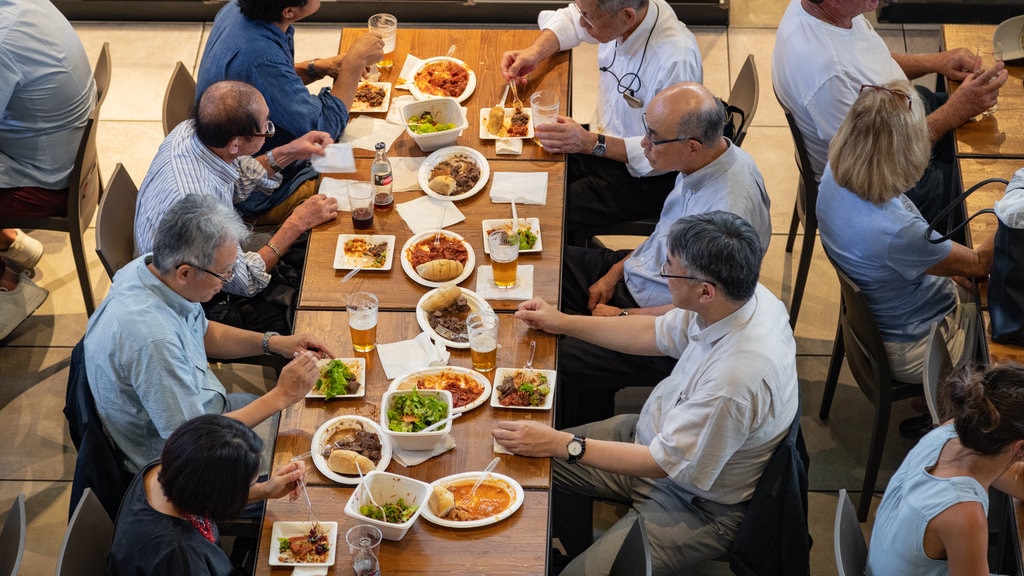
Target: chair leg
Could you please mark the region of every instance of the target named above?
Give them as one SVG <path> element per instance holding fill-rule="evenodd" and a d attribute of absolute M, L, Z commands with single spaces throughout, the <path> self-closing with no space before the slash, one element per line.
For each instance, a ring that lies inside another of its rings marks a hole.
<path fill-rule="evenodd" d="M 833 349 L 825 382 L 825 387 L 819 412 L 819 418 L 824 421 L 828 419 L 831 405 L 838 382 L 838 376 L 841 369 L 845 353 L 841 322 L 837 326 Z"/>
<path fill-rule="evenodd" d="M 84 239 L 79 235 L 72 231 L 70 235 L 70 240 L 74 259 L 82 291 L 88 317 L 95 311 L 95 303 L 93 295 L 91 283 L 88 272 L 88 264 L 86 260 L 84 248 Z"/>
<path fill-rule="evenodd" d="M 795 203 L 785 250 L 787 253 L 791 253 L 793 249 L 797 230 L 799 225 L 798 199 Z"/>
<path fill-rule="evenodd" d="M 795 328 L 799 312 L 812 258 L 815 240 L 815 231 L 805 229 L 797 271 L 794 282 L 791 302 L 790 307 L 790 320 L 791 328 Z"/>
<path fill-rule="evenodd" d="M 874 426 L 871 443 L 865 468 L 865 474 L 861 498 L 858 504 L 857 516 L 861 523 L 866 521 L 875 487 L 879 468 L 885 445 L 891 410 L 891 402 L 881 402 L 875 408 Z"/>

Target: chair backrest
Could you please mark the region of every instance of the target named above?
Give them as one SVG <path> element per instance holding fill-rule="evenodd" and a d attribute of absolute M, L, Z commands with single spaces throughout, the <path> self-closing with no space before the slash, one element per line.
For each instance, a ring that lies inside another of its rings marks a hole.
<path fill-rule="evenodd" d="M 111 79 L 112 67 L 109 46 L 109 42 L 104 42 L 93 71 L 93 75 L 97 93 L 97 100 L 92 116 L 98 119 L 98 113 L 108 93 Z"/>
<path fill-rule="evenodd" d="M 806 144 L 793 115 L 778 97 L 776 92 L 776 98 L 782 108 L 794 142 L 794 155 L 800 177 L 797 192 L 797 210 L 806 233 L 817 230 L 816 201 L 818 194 L 818 183 L 815 177 Z"/>
<path fill-rule="evenodd" d="M 90 224 L 97 208 L 101 192 L 96 140 L 97 121 L 94 117 L 88 119 L 76 157 L 75 164 L 69 178 L 68 232 L 81 236 Z"/>
<path fill-rule="evenodd" d="M 176 126 L 181 122 L 191 117 L 196 97 L 196 83 L 189 71 L 182 62 L 178 61 L 171 75 L 164 97 L 162 119 L 165 136 Z"/>
<path fill-rule="evenodd" d="M 949 375 L 953 368 L 947 346 L 938 329 L 938 323 L 932 323 L 927 339 L 926 350 L 923 367 L 923 381 L 925 392 L 925 397 L 933 424 L 937 426 L 943 421 L 943 412 L 939 401 L 938 392 L 940 383 Z"/>
<path fill-rule="evenodd" d="M 114 526 L 100 502 L 92 490 L 87 488 L 84 492 L 69 522 L 57 561 L 56 576 L 102 576 L 106 571 L 106 560 L 112 542 Z"/>
<path fill-rule="evenodd" d="M 877 405 L 880 397 L 891 397 L 891 380 L 887 355 L 878 326 L 863 294 L 854 281 L 833 261 L 833 265 L 839 279 L 842 298 L 840 310 L 840 323 L 842 328 L 846 358 L 857 383 L 868 398 Z"/>
<path fill-rule="evenodd" d="M 138 189 L 122 164 L 118 162 L 108 182 L 107 187 L 100 201 L 95 227 L 96 237 L 96 251 L 108 275 L 112 278 L 116 271 L 132 260 L 134 256 L 134 225 Z"/>
<path fill-rule="evenodd" d="M 610 569 L 609 576 L 651 576 L 652 570 L 649 544 L 643 516 L 637 515 L 620 548 Z"/>
<path fill-rule="evenodd" d="M 867 557 L 867 547 L 855 509 L 845 489 L 840 489 L 835 518 L 834 531 L 834 551 L 838 576 L 860 576 L 864 574 Z"/>
<path fill-rule="evenodd" d="M 743 141 L 755 115 L 757 108 L 759 96 L 759 83 L 753 54 L 749 54 L 740 71 L 732 87 L 728 101 L 730 105 L 740 108 L 744 113 L 743 122 L 738 128 L 733 140 L 737 146 L 741 146 Z"/>
<path fill-rule="evenodd" d="M 0 534 L 0 576 L 16 576 L 20 567 L 26 543 L 26 525 L 25 498 L 24 494 L 19 494 L 15 499 L 7 516 L 2 530 Z"/>

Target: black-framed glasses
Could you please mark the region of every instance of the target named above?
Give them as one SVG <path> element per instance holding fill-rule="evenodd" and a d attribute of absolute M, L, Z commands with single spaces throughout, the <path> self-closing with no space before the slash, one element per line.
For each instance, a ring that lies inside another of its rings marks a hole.
<path fill-rule="evenodd" d="M 272 121 L 268 119 L 264 129 L 265 129 L 265 133 L 258 133 L 251 135 L 254 137 L 258 137 L 271 138 L 275 135 L 276 131 L 275 126 Z"/>
<path fill-rule="evenodd" d="M 676 142 L 692 140 L 697 142 L 703 145 L 703 141 L 695 137 L 685 137 L 661 140 L 656 140 L 653 131 L 651 131 L 646 122 L 646 111 L 641 116 L 644 129 L 647 137 L 652 147 L 655 146 Z"/>
<path fill-rule="evenodd" d="M 866 90 L 879 90 L 887 92 L 898 98 L 903 98 L 906 102 L 908 110 L 912 110 L 912 96 L 901 91 L 895 90 L 882 86 L 866 84 L 863 84 L 860 89 L 859 93 L 863 93 Z"/>
<path fill-rule="evenodd" d="M 685 275 L 675 275 L 666 273 L 666 266 L 668 265 L 668 261 L 664 261 L 659 272 L 659 276 L 664 279 L 674 278 L 677 279 L 685 279 L 706 282 L 717 287 L 716 282 L 705 278 Z"/>
<path fill-rule="evenodd" d="M 233 280 L 235 273 L 234 268 L 225 275 L 222 275 L 200 266 L 186 262 L 178 265 L 177 268 L 185 265 L 189 265 L 197 269 L 213 276 L 225 284 L 229 283 Z"/>

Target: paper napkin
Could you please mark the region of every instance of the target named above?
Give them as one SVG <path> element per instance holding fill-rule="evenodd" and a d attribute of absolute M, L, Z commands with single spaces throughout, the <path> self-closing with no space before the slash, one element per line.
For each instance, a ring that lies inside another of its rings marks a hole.
<path fill-rule="evenodd" d="M 295 566 L 291 575 L 296 576 L 327 576 L 329 570 L 332 568 L 328 566 Z"/>
<path fill-rule="evenodd" d="M 440 228 L 448 227 L 462 221 L 466 218 L 452 202 L 440 200 L 427 196 L 421 196 L 412 201 L 396 204 L 396 210 L 414 234 L 418 234 L 431 230 L 436 230 L 443 214 L 444 219 Z"/>
<path fill-rule="evenodd" d="M 409 90 L 414 73 L 424 61 L 412 55 L 407 55 L 399 76 L 398 81 L 394 86 L 397 89 Z"/>
<path fill-rule="evenodd" d="M 395 157 L 390 159 L 392 165 L 393 181 L 392 187 L 393 191 L 419 190 L 421 189 L 418 178 L 418 174 L 425 158 L 423 157 Z"/>
<path fill-rule="evenodd" d="M 355 162 L 351 145 L 346 143 L 335 143 L 324 147 L 324 156 L 313 155 L 310 159 L 312 167 L 319 173 L 352 173 L 356 171 Z"/>
<path fill-rule="evenodd" d="M 492 176 L 490 194 L 492 202 L 499 203 L 509 203 L 513 199 L 518 203 L 525 204 L 542 205 L 546 203 L 547 186 L 548 176 L 547 172 L 494 172 Z"/>
<path fill-rule="evenodd" d="M 520 138 L 503 138 L 495 140 L 496 154 L 518 155 L 522 153 L 523 145 L 523 140 Z"/>
<path fill-rule="evenodd" d="M 413 339 L 397 342 L 377 345 L 378 356 L 385 371 L 387 379 L 391 380 L 405 373 L 434 366 L 443 366 L 447 365 L 450 355 L 443 343 L 432 341 L 427 333 L 421 333 Z"/>
<path fill-rule="evenodd" d="M 389 151 L 394 142 L 404 131 L 404 126 L 396 125 L 385 120 L 364 115 L 360 115 L 348 122 L 339 142 L 348 144 L 355 148 L 374 151 L 377 142 L 384 142 Z"/>
<path fill-rule="evenodd" d="M 493 282 L 493 271 L 491 266 L 478 266 L 477 271 L 477 278 L 476 293 L 486 300 L 527 300 L 533 297 L 533 279 L 534 265 L 518 265 L 517 272 L 517 284 L 513 288 L 505 289 L 496 287 Z"/>
<path fill-rule="evenodd" d="M 325 177 L 321 179 L 318 193 L 334 198 L 337 202 L 338 207 L 338 211 L 351 211 L 348 199 L 348 189 L 350 184 L 356 182 L 355 180 L 339 179 Z"/>
<path fill-rule="evenodd" d="M 393 448 L 392 454 L 394 459 L 404 466 L 409 467 L 415 466 L 424 462 L 433 457 L 441 454 L 455 447 L 457 443 L 451 433 L 444 436 L 445 441 L 433 450 L 429 451 L 415 451 Z"/>
<path fill-rule="evenodd" d="M 497 440 L 492 438 L 493 444 L 493 452 L 497 454 L 507 454 L 514 455 L 514 453 L 505 448 L 500 444 L 499 444 Z"/>

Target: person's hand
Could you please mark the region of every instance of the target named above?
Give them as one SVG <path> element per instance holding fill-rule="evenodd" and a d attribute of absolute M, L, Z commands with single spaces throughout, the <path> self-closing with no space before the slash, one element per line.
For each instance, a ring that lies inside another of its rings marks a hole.
<path fill-rule="evenodd" d="M 945 51 L 938 55 L 939 59 L 938 61 L 937 72 L 955 81 L 961 82 L 976 71 L 981 67 L 981 59 L 969 50 L 965 48 L 958 48 Z"/>
<path fill-rule="evenodd" d="M 566 447 L 572 438 L 571 433 L 559 431 L 547 425 L 531 420 L 521 420 L 517 421 L 499 421 L 497 429 L 492 430 L 492 436 L 501 446 L 517 455 L 536 457 L 566 457 L 568 453 Z"/>
<path fill-rule="evenodd" d="M 593 135 L 570 117 L 558 116 L 557 123 L 546 123 L 534 126 L 535 136 L 542 144 L 546 150 L 555 153 L 590 153 L 593 148 L 591 141 Z"/>
<path fill-rule="evenodd" d="M 535 297 L 520 304 L 515 315 L 516 318 L 522 320 L 529 328 L 542 330 L 549 333 L 555 334 L 559 334 L 558 321 L 563 314 L 557 310 L 557 308 L 548 303 L 543 298 Z"/>
<path fill-rule="evenodd" d="M 335 142 L 328 133 L 320 131 L 311 131 L 280 147 L 282 151 L 288 155 L 291 160 L 306 160 L 314 155 L 323 156 L 325 153 L 323 148 Z"/>
<path fill-rule="evenodd" d="M 605 304 L 599 304 L 593 308 L 591 312 L 592 316 L 599 316 L 606 317 L 619 316 L 623 309 L 618 307 L 612 306 Z"/>
<path fill-rule="evenodd" d="M 300 400 L 310 391 L 320 375 L 317 365 L 317 356 L 312 352 L 301 352 L 282 369 L 274 390 L 284 396 L 284 400 L 289 406 Z"/>
<path fill-rule="evenodd" d="M 619 280 L 609 273 L 604 275 L 588 288 L 589 295 L 588 308 L 597 315 L 595 311 L 598 306 L 607 303 L 614 294 L 615 286 Z"/>
<path fill-rule="evenodd" d="M 536 69 L 538 61 L 535 55 L 529 50 L 513 50 L 504 52 L 501 59 L 501 72 L 506 82 L 514 80 L 521 85 L 526 84 L 527 80 L 527 75 Z"/>
<path fill-rule="evenodd" d="M 357 69 L 364 70 L 382 59 L 383 55 L 384 41 L 378 33 L 372 32 L 367 33 L 357 37 L 344 56 L 344 61 L 343 65 L 346 69 L 350 66 Z"/>
<path fill-rule="evenodd" d="M 952 105 L 960 114 L 963 122 L 986 111 L 997 104 L 999 90 L 1006 82 L 1008 78 L 1008 72 L 1002 62 L 998 62 L 993 66 L 977 75 L 969 74 L 960 86 L 950 96 L 947 105 Z"/>
<path fill-rule="evenodd" d="M 314 194 L 299 204 L 288 217 L 285 221 L 291 221 L 305 231 L 325 222 L 334 220 L 337 215 L 338 205 L 336 199 L 322 194 Z"/>
<path fill-rule="evenodd" d="M 306 351 L 313 353 L 315 358 L 334 358 L 335 356 L 320 340 L 309 335 L 303 334 L 297 334 L 293 335 L 279 335 L 272 338 L 269 345 L 272 352 L 277 353 L 287 358 L 295 357 Z"/>
<path fill-rule="evenodd" d="M 305 466 L 303 462 L 296 461 L 274 471 L 267 481 L 256 485 L 260 488 L 262 499 L 272 499 L 281 498 L 287 495 L 291 501 L 295 501 L 300 495 L 300 483 L 305 473 Z"/>

